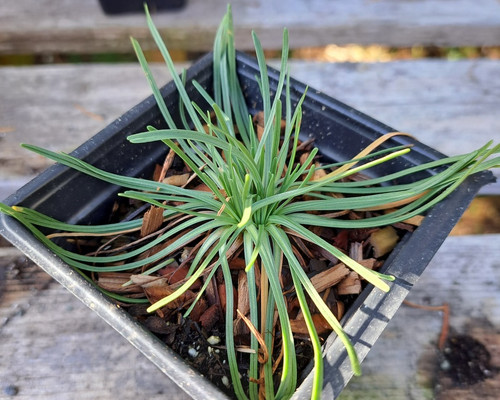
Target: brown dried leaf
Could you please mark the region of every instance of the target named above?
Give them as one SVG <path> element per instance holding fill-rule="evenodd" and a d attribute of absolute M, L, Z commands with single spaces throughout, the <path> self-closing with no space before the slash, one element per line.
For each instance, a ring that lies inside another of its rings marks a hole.
<path fill-rule="evenodd" d="M 383 210 L 402 206 L 410 203 L 416 200 L 417 200 L 423 196 L 428 193 L 428 190 L 423 192 L 405 199 L 397 201 L 387 203 L 379 206 L 371 207 L 360 210 L 361 211 L 370 211 Z"/>
<path fill-rule="evenodd" d="M 176 236 L 162 243 L 157 245 L 150 249 L 144 252 L 138 256 L 138 259 L 144 259 L 149 257 L 155 254 L 169 246 L 180 238 L 184 236 L 188 231 L 189 230 L 184 230 Z M 194 237 L 190 240 L 190 242 L 195 240 L 199 238 L 201 235 Z M 178 249 L 178 248 L 174 250 L 173 250 L 171 254 L 175 251 L 179 250 Z M 184 243 L 185 246 L 189 243 Z"/>
<path fill-rule="evenodd" d="M 296 243 L 299 248 L 306 256 L 307 257 L 311 259 L 315 257 L 314 256 L 309 248 L 305 242 L 302 238 L 296 236 L 292 236 L 292 240 Z"/>
<path fill-rule="evenodd" d="M 300 304 L 297 297 L 293 296 L 294 297 L 287 297 L 287 306 L 288 314 L 291 315 L 293 311 L 298 309 L 300 306 Z"/>
<path fill-rule="evenodd" d="M 172 285 L 177 283 L 185 279 L 187 274 L 189 270 L 189 265 L 174 266 L 168 266 L 158 271 L 159 274 L 167 279 L 169 284 Z M 197 279 L 190 288 L 192 290 L 198 290 L 201 286 L 201 281 Z"/>
<path fill-rule="evenodd" d="M 232 258 L 240 248 L 242 246 L 243 242 L 243 238 L 240 234 L 232 244 L 226 253 L 226 257 L 228 260 Z"/>
<path fill-rule="evenodd" d="M 282 132 L 283 134 L 286 127 L 286 121 L 282 119 L 280 125 L 281 134 Z"/>
<path fill-rule="evenodd" d="M 139 275 L 131 275 L 130 278 L 134 284 L 141 286 L 141 287 L 156 286 L 166 285 L 168 281 L 164 278 L 160 278 L 152 276 L 147 275 L 143 275 L 137 274 Z"/>
<path fill-rule="evenodd" d="M 110 272 L 102 272 L 98 274 L 97 284 L 103 289 L 111 291 L 115 293 L 141 293 L 142 289 L 134 285 L 124 286 L 122 285 L 130 280 L 130 273 Z"/>
<path fill-rule="evenodd" d="M 171 185 L 180 187 L 185 185 L 188 181 L 190 176 L 189 172 L 184 174 L 174 175 L 169 176 L 164 179 L 163 178 L 163 183 Z"/>
<path fill-rule="evenodd" d="M 10 133 L 15 131 L 15 128 L 12 126 L 0 126 L 0 134 Z"/>
<path fill-rule="evenodd" d="M 81 112 L 84 115 L 96 121 L 98 121 L 100 122 L 104 120 L 104 117 L 91 111 L 90 111 L 81 105 L 77 103 L 73 104 L 74 108 Z"/>
<path fill-rule="evenodd" d="M 238 316 L 238 320 L 242 320 L 247 328 L 247 332 L 251 332 L 255 336 L 258 341 L 260 345 L 260 350 L 258 359 L 260 364 L 264 364 L 267 362 L 269 355 L 265 341 L 262 335 L 258 331 L 249 319 L 238 309 L 237 310 Z"/>
<path fill-rule="evenodd" d="M 339 262 L 338 258 L 337 258 L 327 250 L 322 248 L 318 246 L 316 250 L 317 253 L 319 257 L 322 257 L 327 260 L 334 264 L 336 264 Z"/>
<path fill-rule="evenodd" d="M 413 232 L 415 230 L 415 226 L 413 225 L 401 222 L 397 222 L 392 224 L 393 227 L 400 230 L 404 230 L 409 232 Z"/>
<path fill-rule="evenodd" d="M 343 210 L 341 211 L 329 213 L 321 214 L 324 218 L 332 218 L 330 219 L 337 218 L 343 216 L 347 214 L 349 214 L 350 211 L 348 210 Z"/>
<path fill-rule="evenodd" d="M 292 248 L 294 254 L 302 268 L 304 269 L 307 267 L 306 262 L 304 258 L 298 249 L 294 246 Z"/>

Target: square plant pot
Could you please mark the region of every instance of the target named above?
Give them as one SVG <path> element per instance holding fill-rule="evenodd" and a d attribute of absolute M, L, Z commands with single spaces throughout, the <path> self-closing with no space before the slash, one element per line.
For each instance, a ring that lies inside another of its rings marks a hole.
<path fill-rule="evenodd" d="M 382 272 L 396 276 L 389 293 L 384 293 L 368 284 L 342 320 L 345 331 L 351 338 L 360 360 L 363 360 L 429 262 L 480 188 L 494 179 L 492 173 L 484 172 L 470 177 L 446 199 L 432 208 L 426 215 L 421 226 L 401 240 L 384 264 Z M 21 225 L 12 218 L 0 213 L 0 233 L 113 327 L 193 398 L 228 398 L 224 394 L 128 314 L 42 245 Z M 30 207 L 64 222 L 84 224 L 104 222 L 121 188 L 104 182 L 56 163 L 6 200 L 6 204 Z M 155 164 L 161 161 L 167 149 L 154 143 L 144 144 L 130 144 L 126 136 L 145 130 L 148 124 L 159 128 L 166 127 L 152 95 L 126 113 L 77 149 L 72 154 L 104 170 L 129 176 L 150 177 Z M 310 87 L 304 104 L 301 131 L 304 138 L 313 138 L 324 160 L 339 161 L 350 159 L 374 140 L 393 129 Z M 328 399 L 336 397 L 350 380 L 352 372 L 347 354 L 340 340 L 332 333 L 324 345 L 325 364 L 323 398 Z M 438 152 L 409 137 L 395 137 L 384 145 L 388 147 L 405 144 L 414 144 L 411 152 L 388 163 L 381 164 L 369 171 L 374 176 L 389 173 L 444 157 Z M 238 52 L 237 65 L 241 86 L 251 113 L 261 111 L 259 88 L 255 77 L 259 73 L 256 59 Z M 190 82 L 193 78 L 209 91 L 212 86 L 212 54 L 207 54 L 187 71 L 187 90 L 192 99 L 203 105 L 202 99 Z M 178 114 L 178 96 L 172 81 L 160 90 L 176 122 L 180 122 Z M 296 399 L 310 398 L 312 374 L 306 374 L 295 395 Z M 302 83 L 291 80 L 292 102 L 297 102 L 305 89 Z M 269 67 L 271 89 L 276 87 L 279 73 Z M 419 179 L 430 175 L 433 171 L 424 171 L 407 179 Z"/>

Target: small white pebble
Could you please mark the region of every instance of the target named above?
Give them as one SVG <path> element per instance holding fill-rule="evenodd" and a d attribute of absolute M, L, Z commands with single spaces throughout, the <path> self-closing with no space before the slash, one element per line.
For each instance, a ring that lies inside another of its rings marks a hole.
<path fill-rule="evenodd" d="M 228 389 L 230 386 L 229 380 L 227 376 L 223 376 L 222 378 L 222 382 L 224 385 L 224 387 L 225 385 Z"/>
<path fill-rule="evenodd" d="M 191 249 L 190 247 L 186 247 L 181 254 L 180 259 L 181 262 L 185 261 L 188 257 L 191 251 Z"/>
<path fill-rule="evenodd" d="M 188 354 L 192 357 L 194 358 L 195 357 L 198 355 L 198 351 L 194 348 L 190 347 L 188 350 Z"/>
<path fill-rule="evenodd" d="M 218 336 L 210 336 L 207 340 L 207 342 L 211 345 L 215 345 L 219 343 L 220 343 L 220 337 Z"/>
<path fill-rule="evenodd" d="M 214 349 L 210 346 L 208 346 L 207 351 L 210 356 L 212 356 L 214 351 Z"/>
<path fill-rule="evenodd" d="M 441 370 L 446 371 L 450 369 L 451 367 L 451 365 L 448 360 L 444 359 L 440 366 Z"/>

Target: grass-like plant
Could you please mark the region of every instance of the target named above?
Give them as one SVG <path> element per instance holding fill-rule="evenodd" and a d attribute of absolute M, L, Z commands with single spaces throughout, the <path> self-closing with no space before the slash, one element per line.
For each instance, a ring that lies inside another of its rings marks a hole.
<path fill-rule="evenodd" d="M 146 10 L 148 26 L 173 78 L 182 103 L 182 126 L 177 126 L 166 105 L 138 43 L 131 41 L 169 129 L 149 127 L 148 131 L 132 135 L 128 138 L 132 143 L 159 142 L 171 149 L 210 191 L 202 191 L 149 180 L 121 176 L 101 170 L 69 155 L 56 153 L 33 146 L 23 145 L 28 149 L 89 175 L 127 189 L 121 196 L 140 200 L 163 209 L 164 221 L 175 221 L 168 230 L 162 230 L 151 240 L 123 253 L 112 255 L 86 255 L 63 249 L 38 228 L 72 233 L 79 236 L 94 235 L 106 236 L 140 230 L 144 219 L 97 226 L 69 225 L 29 209 L 0 204 L 0 210 L 19 220 L 41 241 L 62 259 L 90 280 L 88 272 L 137 271 L 148 266 L 143 275 L 151 275 L 171 262 L 172 254 L 195 240 L 201 243 L 189 269 L 185 282 L 173 293 L 151 305 L 147 311 L 154 312 L 182 296 L 200 276 L 204 278 L 204 284 L 186 315 L 190 312 L 217 270 L 222 270 L 227 293 L 233 293 L 233 283 L 226 254 L 238 247 L 244 254 L 250 307 L 247 323 L 251 330 L 249 382 L 242 384 L 238 367 L 233 332 L 233 296 L 227 296 L 225 323 L 227 356 L 235 395 L 241 399 L 258 399 L 259 391 L 268 399 L 287 399 L 294 393 L 298 381 L 294 340 L 281 281 L 282 268 L 289 269 L 314 351 L 314 379 L 311 398 L 320 398 L 323 378 L 323 364 L 321 343 L 312 318 L 309 304 L 313 304 L 345 345 L 355 374 L 360 374 L 360 366 L 354 348 L 339 322 L 313 286 L 292 248 L 292 235 L 323 248 L 380 290 L 388 292 L 390 277 L 363 267 L 313 231 L 311 227 L 352 228 L 378 227 L 395 223 L 422 213 L 443 199 L 471 174 L 500 165 L 499 157 L 489 157 L 499 152 L 500 148 L 490 143 L 471 153 L 439 160 L 381 177 L 360 181 L 344 181 L 347 177 L 411 151 L 409 147 L 400 146 L 378 151 L 380 144 L 395 134 L 389 132 L 351 160 L 320 167 L 315 163 L 316 149 L 301 164 L 296 158 L 302 114 L 301 106 L 306 93 L 293 108 L 289 92 L 288 57 L 288 34 L 284 30 L 279 82 L 275 94 L 271 93 L 263 50 L 255 33 L 253 39 L 260 71 L 258 78 L 262 99 L 264 120 L 261 135 L 257 135 L 253 121 L 246 105 L 238 79 L 231 12 L 229 7 L 216 35 L 213 51 L 213 87 L 210 93 L 193 81 L 195 87 L 210 106 L 209 111 L 192 103 L 185 89 L 184 75 L 178 76 L 166 47 Z M 339 210 L 386 209 L 390 211 L 360 220 L 330 218 L 330 214 Z M 435 171 L 430 176 L 410 184 L 390 185 L 394 180 L 425 170 Z M 273 353 L 274 348 L 282 348 L 280 384 L 274 385 L 273 367 L 278 355 Z M 106 291 L 111 297 L 124 302 L 148 302 L 145 298 L 136 299 Z M 275 309 L 278 316 L 278 335 L 273 335 Z M 147 252 L 156 246 L 171 241 L 159 252 Z M 259 265 L 259 282 L 254 271 Z M 326 171 L 318 177 L 317 170 Z"/>

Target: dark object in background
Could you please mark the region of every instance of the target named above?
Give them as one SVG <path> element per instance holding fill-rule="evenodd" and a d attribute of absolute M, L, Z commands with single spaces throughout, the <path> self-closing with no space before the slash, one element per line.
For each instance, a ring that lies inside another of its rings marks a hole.
<path fill-rule="evenodd" d="M 111 15 L 127 13 L 131 13 L 144 12 L 144 4 L 146 3 L 151 11 L 174 10 L 184 7 L 186 0 L 98 0 L 105 14 Z"/>

